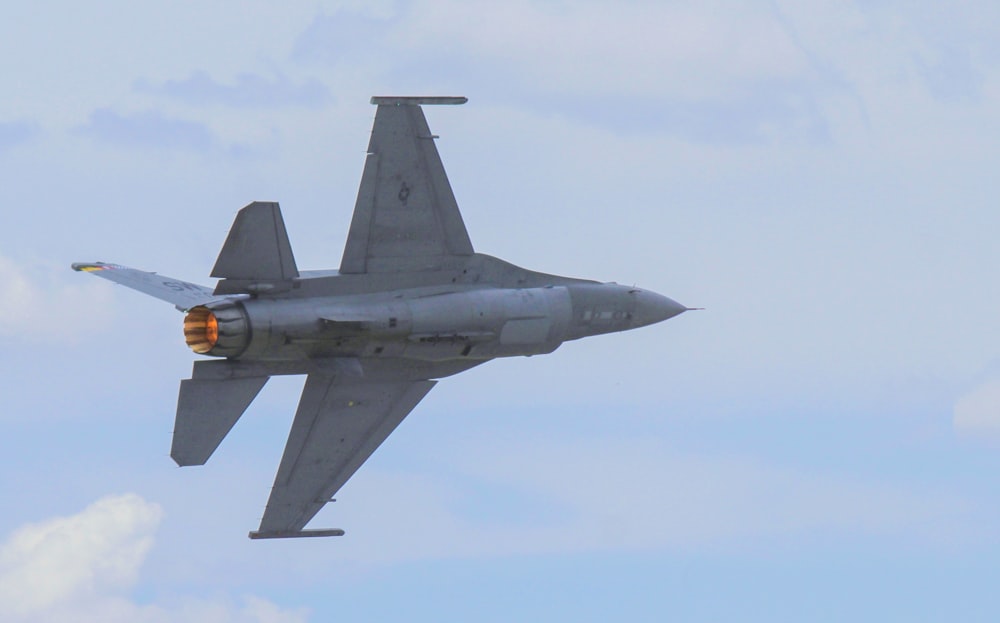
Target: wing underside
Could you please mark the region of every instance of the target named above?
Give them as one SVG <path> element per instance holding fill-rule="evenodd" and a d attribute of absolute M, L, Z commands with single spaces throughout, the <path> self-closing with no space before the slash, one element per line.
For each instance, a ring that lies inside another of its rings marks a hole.
<path fill-rule="evenodd" d="M 355 378 L 325 373 L 313 373 L 308 375 L 274 484 L 259 530 L 250 534 L 251 538 L 268 538 L 312 535 L 304 527 L 333 496 L 430 390 L 436 382 L 428 380 L 373 382 L 360 382 Z M 318 535 L 337 535 L 340 531 L 321 531 Z"/>
<path fill-rule="evenodd" d="M 420 104 L 463 103 L 465 98 L 372 98 L 378 105 L 355 209 L 340 269 L 341 273 L 367 273 L 429 270 L 438 267 L 443 257 L 472 255 L 473 249 L 457 204 Z"/>

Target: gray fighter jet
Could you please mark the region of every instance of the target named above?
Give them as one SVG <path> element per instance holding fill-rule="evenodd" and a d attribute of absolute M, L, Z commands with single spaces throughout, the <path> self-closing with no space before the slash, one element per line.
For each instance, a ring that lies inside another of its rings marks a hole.
<path fill-rule="evenodd" d="M 72 264 L 75 270 L 89 272 L 170 303 L 184 313 L 185 343 L 196 353 L 219 358 L 194 362 L 192 378 L 181 381 L 171 453 L 179 466 L 203 465 L 272 375 L 307 375 L 304 388 L 259 530 L 250 532 L 250 538 L 341 536 L 343 530 L 305 530 L 308 523 L 439 380 L 496 358 L 550 353 L 566 341 L 650 325 L 679 315 L 688 309 L 667 297 L 638 288 L 534 272 L 474 251 L 420 105 L 466 103 L 464 97 L 372 97 L 376 113 L 355 209 L 339 270 L 298 271 L 277 202 L 253 202 L 239 211 L 210 276 L 220 279 L 214 289 L 155 274 L 103 262 Z"/>

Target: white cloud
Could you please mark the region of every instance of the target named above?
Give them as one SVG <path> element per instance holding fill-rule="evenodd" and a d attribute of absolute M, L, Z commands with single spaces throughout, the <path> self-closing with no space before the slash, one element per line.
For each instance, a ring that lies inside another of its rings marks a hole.
<path fill-rule="evenodd" d="M 244 606 L 241 611 L 246 620 L 258 623 L 298 623 L 306 619 L 306 614 L 304 609 L 292 611 L 284 610 L 272 603 L 266 600 L 257 597 L 247 596 L 244 600 Z"/>
<path fill-rule="evenodd" d="M 244 596 L 238 605 L 227 599 L 212 601 L 183 598 L 164 605 L 134 603 L 127 594 L 137 581 L 142 563 L 153 544 L 153 537 L 162 515 L 161 507 L 134 494 L 104 497 L 77 514 L 26 525 L 14 531 L 0 547 L 0 608 L 6 621 L 14 623 L 54 622 L 135 623 L 201 622 L 254 623 L 299 623 L 306 620 L 306 610 L 286 610 L 262 598 L 250 595 Z"/>
<path fill-rule="evenodd" d="M 0 602 L 4 611 L 28 620 L 42 613 L 60 611 L 70 603 L 89 603 L 99 595 L 117 593 L 134 583 L 141 563 L 152 544 L 152 536 L 161 516 L 160 508 L 134 495 L 104 497 L 76 515 L 52 519 L 22 527 L 9 537 L 0 550 Z"/>
<path fill-rule="evenodd" d="M 954 406 L 953 415 L 953 426 L 960 433 L 968 435 L 978 435 L 994 437 L 1000 437 L 1000 378 L 996 378 L 981 385 L 958 400 Z"/>

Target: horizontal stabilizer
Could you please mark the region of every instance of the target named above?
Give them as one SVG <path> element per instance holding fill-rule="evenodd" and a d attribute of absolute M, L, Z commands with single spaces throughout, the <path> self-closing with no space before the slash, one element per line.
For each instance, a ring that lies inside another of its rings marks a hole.
<path fill-rule="evenodd" d="M 310 530 L 286 531 L 251 531 L 248 535 L 250 539 L 298 538 L 309 537 L 327 537 L 342 536 L 346 533 L 341 529 L 312 529 Z"/>
<path fill-rule="evenodd" d="M 182 380 L 180 388 L 171 452 L 171 456 L 179 466 L 204 465 L 270 377 L 256 377 L 228 379 L 201 379 L 197 378 Z M 203 362 L 196 362 L 193 376 L 198 377 L 198 364 Z"/>
<path fill-rule="evenodd" d="M 99 262 L 74 263 L 70 266 L 76 271 L 85 272 L 95 275 L 170 303 L 182 311 L 198 306 L 234 298 L 231 296 L 216 296 L 210 288 L 150 272 L 139 270 L 116 264 Z"/>
<path fill-rule="evenodd" d="M 278 202 L 253 202 L 240 210 L 226 240 L 211 274 L 211 277 L 241 280 L 273 281 L 290 280 L 299 276 Z"/>

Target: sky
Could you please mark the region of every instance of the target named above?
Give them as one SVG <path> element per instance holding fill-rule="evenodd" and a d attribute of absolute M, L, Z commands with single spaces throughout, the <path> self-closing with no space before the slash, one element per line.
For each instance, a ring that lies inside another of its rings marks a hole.
<path fill-rule="evenodd" d="M 386 2 L 107 2 L 6 3 L 0 10 L 4 95 L 0 99 L 0 438 L 0 608 L 6 621 L 289 623 L 332 620 L 489 621 L 995 621 L 1000 614 L 1000 294 L 996 167 L 1000 153 L 1000 4 L 864 0 L 656 2 L 403 0 Z M 336 268 L 341 258 L 374 113 L 370 95 L 465 95 L 467 105 L 425 109 L 475 249 L 539 271 L 639 285 L 704 310 L 639 330 L 566 344 L 550 356 L 494 361 L 440 383 L 311 524 L 347 530 L 343 538 L 249 541 L 263 511 L 302 383 L 302 377 L 273 378 L 205 467 L 177 469 L 168 455 L 179 379 L 189 377 L 192 357 L 172 306 L 68 269 L 75 261 L 112 261 L 204 284 L 237 209 L 255 200 L 279 201 L 299 268 Z"/>

